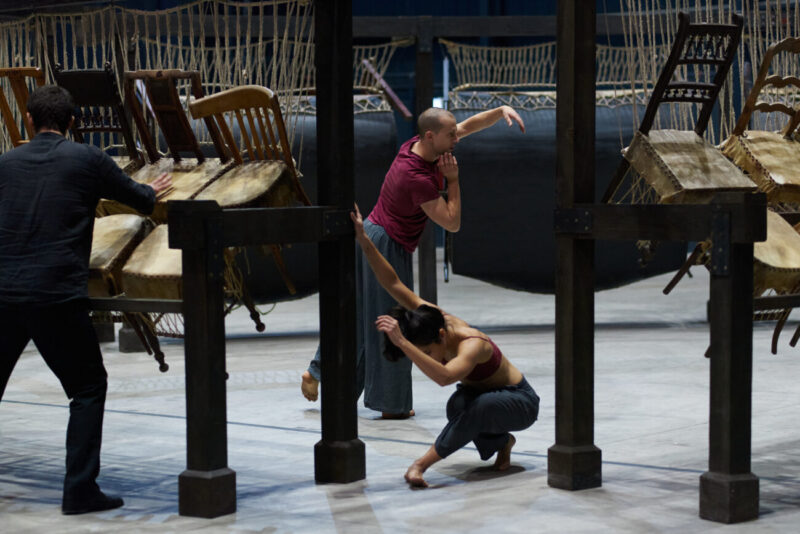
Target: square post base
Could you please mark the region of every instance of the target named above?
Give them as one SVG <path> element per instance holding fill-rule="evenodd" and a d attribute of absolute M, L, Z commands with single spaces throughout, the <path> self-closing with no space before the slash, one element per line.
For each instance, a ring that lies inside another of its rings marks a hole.
<path fill-rule="evenodd" d="M 213 518 L 236 512 L 236 479 L 235 472 L 227 467 L 209 471 L 191 470 L 187 469 L 179 475 L 179 515 L 186 516 L 208 518 Z"/>
<path fill-rule="evenodd" d="M 366 478 L 365 451 L 364 443 L 357 438 L 345 441 L 331 441 L 321 440 L 314 446 L 315 462 L 315 479 L 317 483 L 348 483 Z"/>
<path fill-rule="evenodd" d="M 752 473 L 734 475 L 716 472 L 707 472 L 700 476 L 700 505 L 699 516 L 704 519 L 728 524 L 742 522 L 758 518 L 759 509 L 759 479 Z"/>
<path fill-rule="evenodd" d="M 602 486 L 602 454 L 600 449 L 593 445 L 577 446 L 554 445 L 548 449 L 548 485 L 557 489 L 576 490 L 593 488 Z"/>

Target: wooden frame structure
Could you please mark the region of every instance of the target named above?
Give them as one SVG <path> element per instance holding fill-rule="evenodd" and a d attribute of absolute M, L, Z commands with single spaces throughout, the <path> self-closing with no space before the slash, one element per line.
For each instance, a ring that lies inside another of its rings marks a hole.
<path fill-rule="evenodd" d="M 407 35 L 411 25 L 417 38 L 417 110 L 432 97 L 432 42 L 434 35 L 536 35 L 541 33 L 523 25 L 541 17 L 453 18 L 405 17 L 382 18 L 385 25 L 365 17 L 353 24 L 351 0 L 318 2 L 315 25 L 318 92 L 318 167 L 328 173 L 320 178 L 319 207 L 236 210 L 220 210 L 215 202 L 177 201 L 170 208 L 170 245 L 183 250 L 184 304 L 186 342 L 187 468 L 179 477 L 179 510 L 182 515 L 215 517 L 236 511 L 235 474 L 227 465 L 224 323 L 222 319 L 222 247 L 279 242 L 319 241 L 321 340 L 323 366 L 322 439 L 315 445 L 315 477 L 318 482 L 348 482 L 365 478 L 364 444 L 358 439 L 354 388 L 355 356 L 354 246 L 348 213 L 353 203 L 352 36 Z M 558 52 L 557 163 L 557 207 L 554 220 L 557 237 L 556 336 L 556 443 L 548 450 L 548 484 L 572 491 L 601 485 L 601 451 L 594 443 L 594 239 L 696 240 L 714 236 L 711 276 L 711 326 L 709 470 L 700 477 L 700 517 L 728 523 L 754 519 L 758 513 L 758 478 L 750 472 L 752 352 L 752 244 L 767 237 L 764 195 L 722 194 L 709 205 L 596 205 L 594 198 L 594 77 L 596 26 L 595 0 L 559 0 L 557 20 Z M 136 308 L 136 303 L 93 301 L 93 307 Z M 147 310 L 176 305 L 147 300 Z"/>
<path fill-rule="evenodd" d="M 554 487 L 573 490 L 601 486 L 601 451 L 594 443 L 594 239 L 700 240 L 711 234 L 714 242 L 710 286 L 710 388 L 709 469 L 700 478 L 700 517 L 729 524 L 758 517 L 758 479 L 750 470 L 751 425 L 753 272 L 753 242 L 766 239 L 765 195 L 723 194 L 707 205 L 606 205 L 594 203 L 594 78 L 596 27 L 594 0 L 558 0 L 557 163 L 557 207 L 554 220 L 557 238 L 556 323 L 556 442 L 548 451 L 548 484 Z"/>

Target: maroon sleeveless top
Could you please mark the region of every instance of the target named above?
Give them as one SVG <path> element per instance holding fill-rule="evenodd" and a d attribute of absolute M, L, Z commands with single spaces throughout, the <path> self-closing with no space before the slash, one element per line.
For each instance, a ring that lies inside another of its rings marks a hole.
<path fill-rule="evenodd" d="M 486 338 L 479 336 L 470 336 L 463 339 L 478 338 L 489 342 L 493 349 L 491 358 L 485 362 L 476 365 L 466 378 L 467 380 L 474 381 L 478 381 L 483 380 L 489 377 L 499 369 L 502 359 L 502 354 L 500 350 L 490 338 Z"/>

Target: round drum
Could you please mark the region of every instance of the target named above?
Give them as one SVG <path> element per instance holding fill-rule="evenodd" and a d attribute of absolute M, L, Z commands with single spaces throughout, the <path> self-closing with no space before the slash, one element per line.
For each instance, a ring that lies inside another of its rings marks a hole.
<path fill-rule="evenodd" d="M 771 289 L 780 294 L 785 293 L 794 293 L 800 286 L 800 233 L 780 215 L 767 209 L 767 241 L 754 243 L 754 295 L 758 296 Z"/>
<path fill-rule="evenodd" d="M 145 217 L 131 214 L 119 214 L 95 219 L 93 233 L 89 267 L 89 295 L 93 297 L 105 297 L 117 295 L 122 291 L 121 272 L 123 266 L 134 250 L 145 238 L 152 226 Z"/>
<path fill-rule="evenodd" d="M 134 298 L 169 299 L 182 299 L 182 254 L 180 249 L 170 249 L 168 245 L 168 225 L 159 225 L 150 233 L 134 251 L 122 270 L 122 286 L 127 297 Z"/>

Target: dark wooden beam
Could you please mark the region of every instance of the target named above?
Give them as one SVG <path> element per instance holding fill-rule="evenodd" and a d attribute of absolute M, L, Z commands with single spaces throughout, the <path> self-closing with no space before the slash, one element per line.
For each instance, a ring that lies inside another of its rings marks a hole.
<path fill-rule="evenodd" d="M 759 511 L 759 480 L 751 471 L 752 324 L 753 293 L 753 243 L 734 243 L 718 269 L 712 268 L 709 311 L 710 321 L 710 404 L 709 431 L 709 468 L 700 478 L 700 501 L 699 514 L 702 518 L 725 523 L 734 523 L 755 519 Z M 725 214 L 720 212 L 722 234 L 725 230 Z"/>
<path fill-rule="evenodd" d="M 271 208 L 227 209 L 220 213 L 220 236 L 223 246 L 244 246 L 277 243 L 290 243 L 331 241 L 355 235 L 349 215 L 353 208 L 343 209 L 337 206 L 300 206 L 302 207 Z M 174 225 L 170 225 L 169 240 L 170 248 L 198 248 L 203 246 L 202 237 L 195 232 L 190 217 L 176 217 Z M 218 207 L 215 201 L 169 201 L 169 207 L 175 213 L 183 213 L 184 206 L 191 207 L 199 202 Z"/>
<path fill-rule="evenodd" d="M 555 444 L 548 449 L 548 485 L 561 489 L 576 490 L 601 486 L 601 451 L 593 443 L 594 411 L 594 240 L 575 239 L 574 235 L 556 234 L 556 284 L 555 397 L 556 427 Z M 595 96 L 594 77 L 595 53 L 595 0 L 558 0 L 558 64 L 556 125 L 557 133 L 556 202 L 558 209 L 569 209 L 579 203 L 591 203 L 594 199 L 594 173 Z"/>
<path fill-rule="evenodd" d="M 355 243 L 349 234 L 332 241 L 319 243 L 320 322 L 322 439 L 315 445 L 315 480 L 321 483 L 332 482 L 345 483 L 366 478 L 364 443 L 358 439 L 356 401 Z M 352 97 L 353 90 L 352 5 L 350 0 L 332 0 L 315 4 L 315 53 L 317 89 L 317 109 L 318 199 L 320 204 L 337 206 L 341 210 L 352 210 L 354 199 L 354 131 Z"/>
<path fill-rule="evenodd" d="M 421 113 L 432 106 L 434 81 L 433 52 L 433 18 L 429 16 L 413 17 L 416 21 L 416 38 L 415 97 L 415 111 L 414 122 Z M 429 219 L 418 244 L 418 283 L 419 295 L 428 302 L 438 303 L 436 272 L 436 241 L 435 237 L 436 225 Z"/>
<path fill-rule="evenodd" d="M 557 235 L 570 234 L 577 239 L 631 240 L 644 239 L 663 241 L 703 241 L 712 234 L 714 216 L 713 207 L 731 212 L 730 239 L 736 243 L 750 243 L 766 240 L 765 196 L 761 193 L 755 194 L 735 194 L 727 193 L 716 198 L 710 205 L 663 205 L 576 204 L 568 208 L 558 208 L 555 213 L 555 224 Z"/>
<path fill-rule="evenodd" d="M 184 311 L 187 435 L 187 468 L 179 477 L 179 514 L 188 516 L 211 518 L 236 512 L 235 472 L 227 466 L 226 380 L 223 281 L 224 260 L 219 230 L 220 210 L 203 202 L 193 207 L 185 206 L 183 213 L 194 225 L 195 232 L 202 237 L 206 247 L 198 249 L 183 249 L 182 254 L 182 267 Z M 169 221 L 175 222 L 175 213 L 168 212 Z"/>

